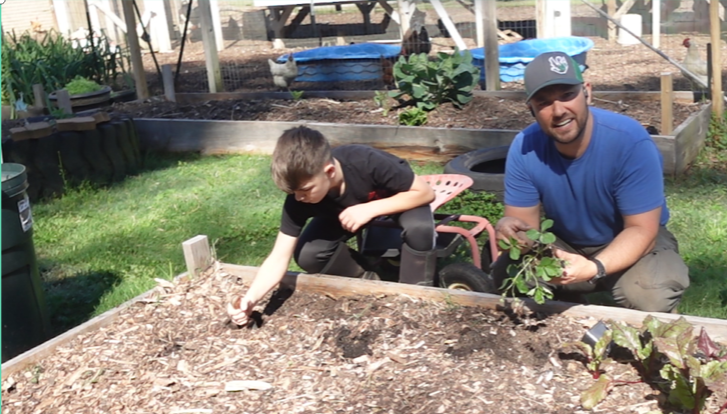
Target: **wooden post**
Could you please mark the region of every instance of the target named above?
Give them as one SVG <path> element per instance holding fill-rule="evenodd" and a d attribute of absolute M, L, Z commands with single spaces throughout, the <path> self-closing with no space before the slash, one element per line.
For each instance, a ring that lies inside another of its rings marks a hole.
<path fill-rule="evenodd" d="M 198 0 L 201 24 L 201 28 L 206 65 L 209 90 L 210 94 L 223 91 L 222 81 L 219 62 L 218 51 L 215 37 L 212 17 L 211 12 L 210 0 Z"/>
<path fill-rule="evenodd" d="M 137 98 L 144 99 L 149 97 L 148 87 L 139 45 L 139 38 L 136 31 L 136 19 L 132 0 L 122 0 L 123 13 L 127 29 L 127 43 L 130 51 L 132 68 L 134 76 Z"/>
<path fill-rule="evenodd" d="M 721 121 L 724 115 L 724 105 L 722 85 L 721 49 L 719 8 L 720 4 L 718 0 L 710 0 L 710 26 L 712 50 L 712 86 L 711 84 L 712 108 L 713 114 Z"/>
<path fill-rule="evenodd" d="M 546 10 L 545 1 L 547 0 L 536 0 L 535 6 L 536 6 L 535 12 L 536 16 L 536 34 L 537 38 L 546 38 L 545 21 L 545 14 Z"/>
<path fill-rule="evenodd" d="M 661 127 L 660 135 L 670 135 L 673 130 L 673 84 L 671 72 L 663 72 L 661 75 Z"/>
<path fill-rule="evenodd" d="M 485 78 L 486 90 L 493 91 L 500 89 L 500 81 L 499 48 L 497 32 L 498 32 L 496 10 L 496 1 L 486 1 L 484 5 L 483 16 L 484 31 L 485 65 Z"/>
<path fill-rule="evenodd" d="M 617 34 L 616 26 L 613 22 L 609 21 L 607 22 L 608 28 L 608 39 L 609 43 L 615 43 Z M 616 0 L 607 0 L 607 14 L 610 16 L 614 16 L 616 12 Z"/>
<path fill-rule="evenodd" d="M 32 86 L 34 97 L 34 106 L 39 109 L 46 108 L 46 95 L 42 84 L 35 84 Z"/>
<path fill-rule="evenodd" d="M 209 244 L 208 237 L 204 235 L 198 235 L 182 243 L 184 255 L 188 273 L 191 278 L 206 270 L 211 265 L 213 261 Z"/>
<path fill-rule="evenodd" d="M 660 29 L 661 7 L 661 0 L 652 0 L 652 43 L 655 48 L 660 48 Z"/>
<path fill-rule="evenodd" d="M 63 89 L 56 91 L 57 103 L 58 107 L 63 110 L 63 113 L 68 114 L 72 114 L 73 112 L 71 103 L 70 96 L 67 90 Z"/>
<path fill-rule="evenodd" d="M 210 8 L 214 30 L 215 39 L 216 39 L 217 50 L 220 51 L 224 50 L 224 39 L 222 31 L 222 25 L 218 0 L 210 0 Z"/>
<path fill-rule="evenodd" d="M 168 64 L 164 64 L 161 68 L 163 81 L 164 93 L 167 100 L 172 102 L 176 102 L 176 98 L 174 84 L 174 79 L 172 65 Z"/>
<path fill-rule="evenodd" d="M 412 1 L 406 0 L 398 0 L 398 9 L 400 20 L 400 28 L 402 37 L 407 31 L 410 27 L 411 18 L 414 10 L 415 6 Z"/>
<path fill-rule="evenodd" d="M 475 12 L 476 32 L 476 43 L 478 47 L 485 47 L 485 31 L 484 26 L 485 22 L 484 20 L 483 1 L 474 1 Z"/>

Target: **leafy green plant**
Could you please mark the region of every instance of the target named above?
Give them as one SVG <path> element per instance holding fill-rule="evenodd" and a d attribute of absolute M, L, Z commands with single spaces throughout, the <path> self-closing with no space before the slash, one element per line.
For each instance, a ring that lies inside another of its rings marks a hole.
<path fill-rule="evenodd" d="M 660 388 L 668 397 L 669 403 L 681 409 L 685 409 L 694 414 L 702 413 L 707 398 L 711 393 L 711 386 L 727 379 L 727 349 L 713 342 L 703 328 L 698 336 L 694 334 L 694 327 L 682 317 L 667 323 L 648 315 L 643 322 L 643 328 L 639 330 L 624 323 L 609 322 L 610 330 L 600 338 L 594 351 L 586 344 L 565 344 L 568 346 L 575 347 L 589 357 L 588 369 L 592 372 L 601 367 L 593 364 L 603 348 L 598 345 L 603 341 L 606 345 L 612 340 L 616 344 L 630 351 L 638 362 L 637 369 L 642 380 Z M 597 376 L 598 381 L 582 393 L 581 402 L 584 408 L 591 409 L 605 398 L 613 385 L 634 382 L 617 381 L 606 374 Z M 601 360 L 606 362 L 605 356 L 601 355 Z"/>
<path fill-rule="evenodd" d="M 443 211 L 460 214 L 477 216 L 485 218 L 492 223 L 496 223 L 504 214 L 504 206 L 497 198 L 494 194 L 488 192 L 465 190 L 456 197 L 445 204 L 442 208 Z"/>
<path fill-rule="evenodd" d="M 593 377 L 597 381 L 593 384 L 581 394 L 581 405 L 586 409 L 592 409 L 607 396 L 613 380 L 609 375 L 605 374 L 605 367 L 614 361 L 608 357 L 608 354 L 612 340 L 612 335 L 611 331 L 606 331 L 593 346 L 580 341 L 563 344 L 564 348 L 577 350 L 587 358 L 586 367 Z"/>
<path fill-rule="evenodd" d="M 409 126 L 419 126 L 423 125 L 427 123 L 428 119 L 427 113 L 423 110 L 417 107 L 413 107 L 399 113 L 399 124 Z"/>
<path fill-rule="evenodd" d="M 102 86 L 95 82 L 84 77 L 78 76 L 64 86 L 70 95 L 75 95 L 93 92 L 100 90 Z"/>
<path fill-rule="evenodd" d="M 705 144 L 709 147 L 722 151 L 727 150 L 727 120 L 723 119 L 721 120 L 717 117 L 713 115 L 710 122 L 710 126 Z"/>
<path fill-rule="evenodd" d="M 388 116 L 389 110 L 390 112 L 391 106 L 389 100 L 389 96 L 386 91 L 375 91 L 374 101 L 377 106 L 383 109 L 383 115 L 384 117 Z"/>
<path fill-rule="evenodd" d="M 2 102 L 7 105 L 14 102 L 22 91 L 28 104 L 35 104 L 32 88 L 33 84 L 41 84 L 47 93 L 60 89 L 75 78 L 81 76 L 105 85 L 116 86 L 119 76 L 127 72 L 128 64 L 128 57 L 122 55 L 117 47 L 111 45 L 107 38 L 103 36 L 94 40 L 95 47 L 75 47 L 73 43 L 55 31 L 51 30 L 38 40 L 28 32 L 18 35 L 14 32 L 2 34 Z"/>
<path fill-rule="evenodd" d="M 421 110 L 430 111 L 443 103 L 450 102 L 456 107 L 461 108 L 472 100 L 472 92 L 477 84 L 479 76 L 479 68 L 472 64 L 472 54 L 468 51 L 461 53 L 456 49 L 452 55 L 439 52 L 435 60 L 430 61 L 427 54 L 412 54 L 408 59 L 401 55 L 393 69 L 395 80 L 400 90 L 389 91 L 391 97 L 398 99 L 408 95 L 411 103 Z"/>
<path fill-rule="evenodd" d="M 289 91 L 294 101 L 298 101 L 301 100 L 304 94 L 304 91 L 292 90 Z"/>
<path fill-rule="evenodd" d="M 540 230 L 532 229 L 527 231 L 526 236 L 531 242 L 529 248 L 522 246 L 516 239 L 498 241 L 500 248 L 507 252 L 512 260 L 523 260 L 519 263 L 509 265 L 507 271 L 509 276 L 502 285 L 503 297 L 515 290 L 532 298 L 541 305 L 546 299 L 553 299 L 553 291 L 543 282 L 548 282 L 552 279 L 562 275 L 563 265 L 561 260 L 553 257 L 552 245 L 556 240 L 555 234 L 547 231 L 553 224 L 553 220 L 547 219 L 541 222 Z"/>

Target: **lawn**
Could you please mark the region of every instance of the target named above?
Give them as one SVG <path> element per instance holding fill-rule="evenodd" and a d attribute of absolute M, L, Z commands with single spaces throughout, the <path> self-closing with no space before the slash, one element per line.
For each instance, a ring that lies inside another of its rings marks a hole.
<path fill-rule="evenodd" d="M 59 333 L 111 308 L 153 287 L 155 278 L 169 279 L 185 270 L 181 242 L 199 234 L 208 235 L 219 261 L 238 264 L 259 265 L 271 248 L 277 230 L 284 193 L 276 189 L 269 175 L 269 157 L 249 155 L 203 157 L 188 154 L 158 157 L 150 161 L 148 171 L 105 189 L 79 188 L 59 199 L 34 205 L 34 241 L 55 331 Z M 682 254 L 690 268 L 692 284 L 678 310 L 685 314 L 726 319 L 727 315 L 727 174 L 727 148 L 708 148 L 687 176 L 674 180 L 667 180 L 667 195 L 672 217 L 669 227 L 679 240 Z M 419 174 L 441 173 L 441 165 L 414 165 Z"/>

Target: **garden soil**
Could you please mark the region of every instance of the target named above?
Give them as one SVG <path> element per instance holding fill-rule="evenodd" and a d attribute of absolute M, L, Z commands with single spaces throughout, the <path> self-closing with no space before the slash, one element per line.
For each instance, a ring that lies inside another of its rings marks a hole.
<path fill-rule="evenodd" d="M 585 368 L 581 357 L 562 346 L 567 342 L 578 341 L 595 320 L 581 320 L 512 310 L 496 311 L 417 299 L 409 296 L 343 297 L 279 290 L 261 304 L 252 327 L 238 327 L 225 318 L 225 303 L 244 290 L 242 280 L 217 266 L 192 281 L 161 282 L 151 297 L 122 311 L 115 324 L 79 336 L 24 371 L 14 374 L 2 383 L 2 413 L 283 413 L 409 413 L 413 414 L 470 413 L 582 413 L 579 394 L 595 382 Z M 593 412 L 642 414 L 660 409 L 669 412 L 663 393 L 640 380 L 628 357 L 606 369 L 620 382 Z M 716 413 L 727 397 L 727 384 L 717 384 L 707 401 L 707 412 Z"/>

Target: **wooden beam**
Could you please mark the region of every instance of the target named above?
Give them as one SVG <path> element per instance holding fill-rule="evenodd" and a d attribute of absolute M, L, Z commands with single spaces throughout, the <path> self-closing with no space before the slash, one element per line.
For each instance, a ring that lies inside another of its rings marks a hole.
<path fill-rule="evenodd" d="M 373 281 L 316 274 L 312 275 L 289 272 L 280 284 L 299 291 L 340 296 L 371 295 L 407 295 L 421 299 L 452 302 L 462 306 L 471 306 L 497 310 L 503 310 L 500 295 L 420 286 L 380 281 Z M 529 299 L 522 299 L 525 306 L 528 310 L 550 314 L 559 314 L 574 318 L 591 317 L 597 319 L 620 321 L 639 328 L 646 316 L 650 315 L 663 321 L 671 321 L 682 317 L 697 327 L 704 327 L 713 340 L 727 344 L 727 321 L 717 319 L 667 313 L 645 312 L 617 307 L 578 304 L 554 301 L 548 301 L 540 305 Z M 254 278 L 259 268 L 222 263 L 221 267 L 226 272 L 241 278 L 249 284 Z M 508 299 L 508 304 L 513 301 Z"/>
<path fill-rule="evenodd" d="M 712 52 L 712 81 L 711 90 L 713 106 L 712 110 L 714 115 L 721 121 L 724 115 L 724 101 L 722 83 L 722 75 L 721 40 L 720 35 L 721 27 L 719 13 L 719 8 L 720 4 L 718 0 L 710 0 L 710 25 Z"/>
<path fill-rule="evenodd" d="M 468 49 L 464 41 L 440 0 L 430 0 L 431 5 L 432 5 L 439 16 L 450 35 L 453 40 L 460 51 L 466 50 Z"/>
<path fill-rule="evenodd" d="M 394 21 L 401 26 L 401 19 L 399 13 L 392 8 L 388 3 L 387 0 L 377 0 L 378 4 L 380 5 L 393 21 Z"/>
<path fill-rule="evenodd" d="M 165 98 L 169 101 L 176 102 L 176 95 L 175 91 L 174 82 L 173 69 L 171 64 L 165 64 L 161 66 L 162 72 L 163 83 Z"/>
<path fill-rule="evenodd" d="M 661 74 L 661 124 L 662 128 L 661 133 L 664 135 L 671 135 L 673 128 L 673 86 L 672 75 L 669 71 Z"/>
<path fill-rule="evenodd" d="M 651 0 L 652 10 L 652 43 L 655 48 L 660 48 L 660 34 L 661 12 L 661 0 Z"/>
<path fill-rule="evenodd" d="M 497 32 L 497 28 L 496 1 L 484 1 L 483 19 L 485 42 L 484 48 L 485 62 L 485 76 L 486 90 L 493 91 L 500 89 L 500 75 L 499 52 L 499 48 Z"/>
<path fill-rule="evenodd" d="M 148 299 L 152 296 L 156 289 L 156 287 L 118 306 L 95 317 L 84 323 L 9 360 L 3 363 L 1 369 L 1 376 L 3 381 L 15 373 L 20 372 L 28 367 L 53 354 L 58 347 L 65 345 L 79 336 L 102 328 L 110 325 L 115 322 L 123 311 L 137 302 Z M 187 272 L 174 277 L 174 281 L 180 281 L 187 277 Z"/>
<path fill-rule="evenodd" d="M 474 14 L 475 12 L 476 34 L 476 43 L 478 47 L 485 48 L 485 38 L 484 17 L 483 2 L 476 0 Z"/>
<path fill-rule="evenodd" d="M 398 0 L 398 11 L 400 18 L 400 34 L 402 38 L 405 33 L 409 30 L 413 13 L 416 7 L 413 1 L 409 0 Z"/>
<path fill-rule="evenodd" d="M 131 58 L 132 69 L 135 81 L 136 94 L 139 99 L 145 99 L 149 97 L 148 87 L 139 45 L 139 38 L 134 28 L 136 27 L 136 19 L 133 4 L 133 0 L 122 0 L 122 4 L 124 17 L 127 26 L 133 29 L 127 31 L 126 36 Z"/>
<path fill-rule="evenodd" d="M 200 21 L 207 73 L 208 87 L 210 92 L 221 92 L 223 88 L 217 45 L 214 33 L 214 29 L 211 11 L 210 0 L 198 0 L 198 4 L 200 16 Z"/>
<path fill-rule="evenodd" d="M 46 94 L 44 88 L 42 84 L 33 84 L 32 88 L 34 96 L 34 106 L 41 109 L 46 107 Z"/>
<path fill-rule="evenodd" d="M 622 3 L 621 7 L 614 13 L 612 17 L 616 20 L 618 20 L 632 8 L 636 0 L 626 0 L 626 1 Z"/>
<path fill-rule="evenodd" d="M 195 277 L 208 268 L 212 264 L 213 260 L 207 235 L 198 235 L 182 243 L 186 266 L 187 266 L 187 273 L 191 276 Z"/>

